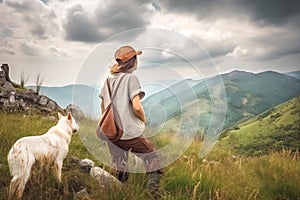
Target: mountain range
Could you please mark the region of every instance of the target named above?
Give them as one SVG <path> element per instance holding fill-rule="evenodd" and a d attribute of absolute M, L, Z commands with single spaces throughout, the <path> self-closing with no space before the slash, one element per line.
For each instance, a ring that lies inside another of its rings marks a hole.
<path fill-rule="evenodd" d="M 231 127 L 240 122 L 246 120 L 280 104 L 288 100 L 300 95 L 300 71 L 292 72 L 285 74 L 272 71 L 267 71 L 260 73 L 253 73 L 242 71 L 233 71 L 228 73 L 219 75 L 205 80 L 200 80 L 186 79 L 175 83 L 167 88 L 161 88 L 156 85 L 147 84 L 145 87 L 146 92 L 146 96 L 142 102 L 148 118 L 153 121 L 148 123 L 162 123 L 166 120 L 176 117 L 180 117 L 185 112 L 184 107 L 187 105 L 197 106 L 201 108 L 201 113 L 194 113 L 199 119 L 199 126 L 205 129 L 209 127 L 209 121 L 214 113 L 211 111 L 211 95 L 208 87 L 216 86 L 223 84 L 226 96 L 226 114 L 224 126 L 225 129 Z M 100 116 L 99 105 L 100 101 L 98 97 L 99 89 L 84 85 L 70 85 L 62 87 L 48 87 L 42 86 L 40 92 L 56 101 L 61 107 L 65 107 L 71 103 L 78 105 L 88 116 L 95 118 Z M 34 85 L 28 88 L 34 89 Z"/>

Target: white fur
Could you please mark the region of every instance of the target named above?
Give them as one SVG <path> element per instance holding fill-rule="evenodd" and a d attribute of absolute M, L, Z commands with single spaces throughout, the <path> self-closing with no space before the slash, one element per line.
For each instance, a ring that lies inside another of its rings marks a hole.
<path fill-rule="evenodd" d="M 14 199 L 14 195 L 17 199 L 21 199 L 26 184 L 30 177 L 31 173 L 31 169 L 33 165 L 37 162 L 43 167 L 52 167 L 53 173 L 60 183 L 61 181 L 61 173 L 63 161 L 66 156 L 67 155 L 72 134 L 78 130 L 79 126 L 77 125 L 75 120 L 69 112 L 67 116 L 63 116 L 58 112 L 59 119 L 58 123 L 54 126 L 49 129 L 45 134 L 37 136 L 29 136 L 18 139 L 10 150 L 8 154 L 8 161 L 10 172 L 13 177 L 10 183 L 9 192 L 9 197 Z"/>

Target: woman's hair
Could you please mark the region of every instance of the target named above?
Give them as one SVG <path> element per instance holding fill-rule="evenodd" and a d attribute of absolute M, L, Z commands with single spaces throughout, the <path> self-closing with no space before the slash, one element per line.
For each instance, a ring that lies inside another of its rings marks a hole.
<path fill-rule="evenodd" d="M 133 67 L 134 67 L 135 63 L 137 58 L 136 55 L 134 56 L 129 60 L 127 62 L 123 63 L 122 60 L 118 59 L 116 61 L 118 62 L 112 66 L 110 70 L 111 74 L 116 74 L 121 72 L 126 73 Z"/>

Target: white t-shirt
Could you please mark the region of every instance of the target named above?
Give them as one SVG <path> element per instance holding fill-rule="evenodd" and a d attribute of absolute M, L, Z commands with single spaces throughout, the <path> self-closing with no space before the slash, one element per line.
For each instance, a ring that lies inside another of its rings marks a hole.
<path fill-rule="evenodd" d="M 145 92 L 141 88 L 140 83 L 138 79 L 134 74 L 130 73 L 121 73 L 114 75 L 109 75 L 108 80 L 110 87 L 112 95 L 116 88 L 116 86 L 120 80 L 121 76 L 125 77 L 122 79 L 113 102 L 114 106 L 116 109 L 121 119 L 123 131 L 123 135 L 120 140 L 126 140 L 135 138 L 141 135 L 145 129 L 145 125 L 143 121 L 138 118 L 135 114 L 133 110 L 132 100 L 136 95 L 140 95 L 140 100 L 145 96 Z M 104 99 L 104 103 L 105 109 L 110 102 L 110 99 L 106 82 L 106 80 L 99 96 L 103 101 Z"/>

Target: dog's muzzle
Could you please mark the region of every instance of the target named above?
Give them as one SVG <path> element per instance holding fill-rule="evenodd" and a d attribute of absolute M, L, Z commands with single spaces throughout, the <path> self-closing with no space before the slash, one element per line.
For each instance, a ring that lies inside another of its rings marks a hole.
<path fill-rule="evenodd" d="M 77 129 L 73 129 L 72 133 L 73 131 L 73 135 L 74 134 L 78 132 L 78 130 Z"/>

